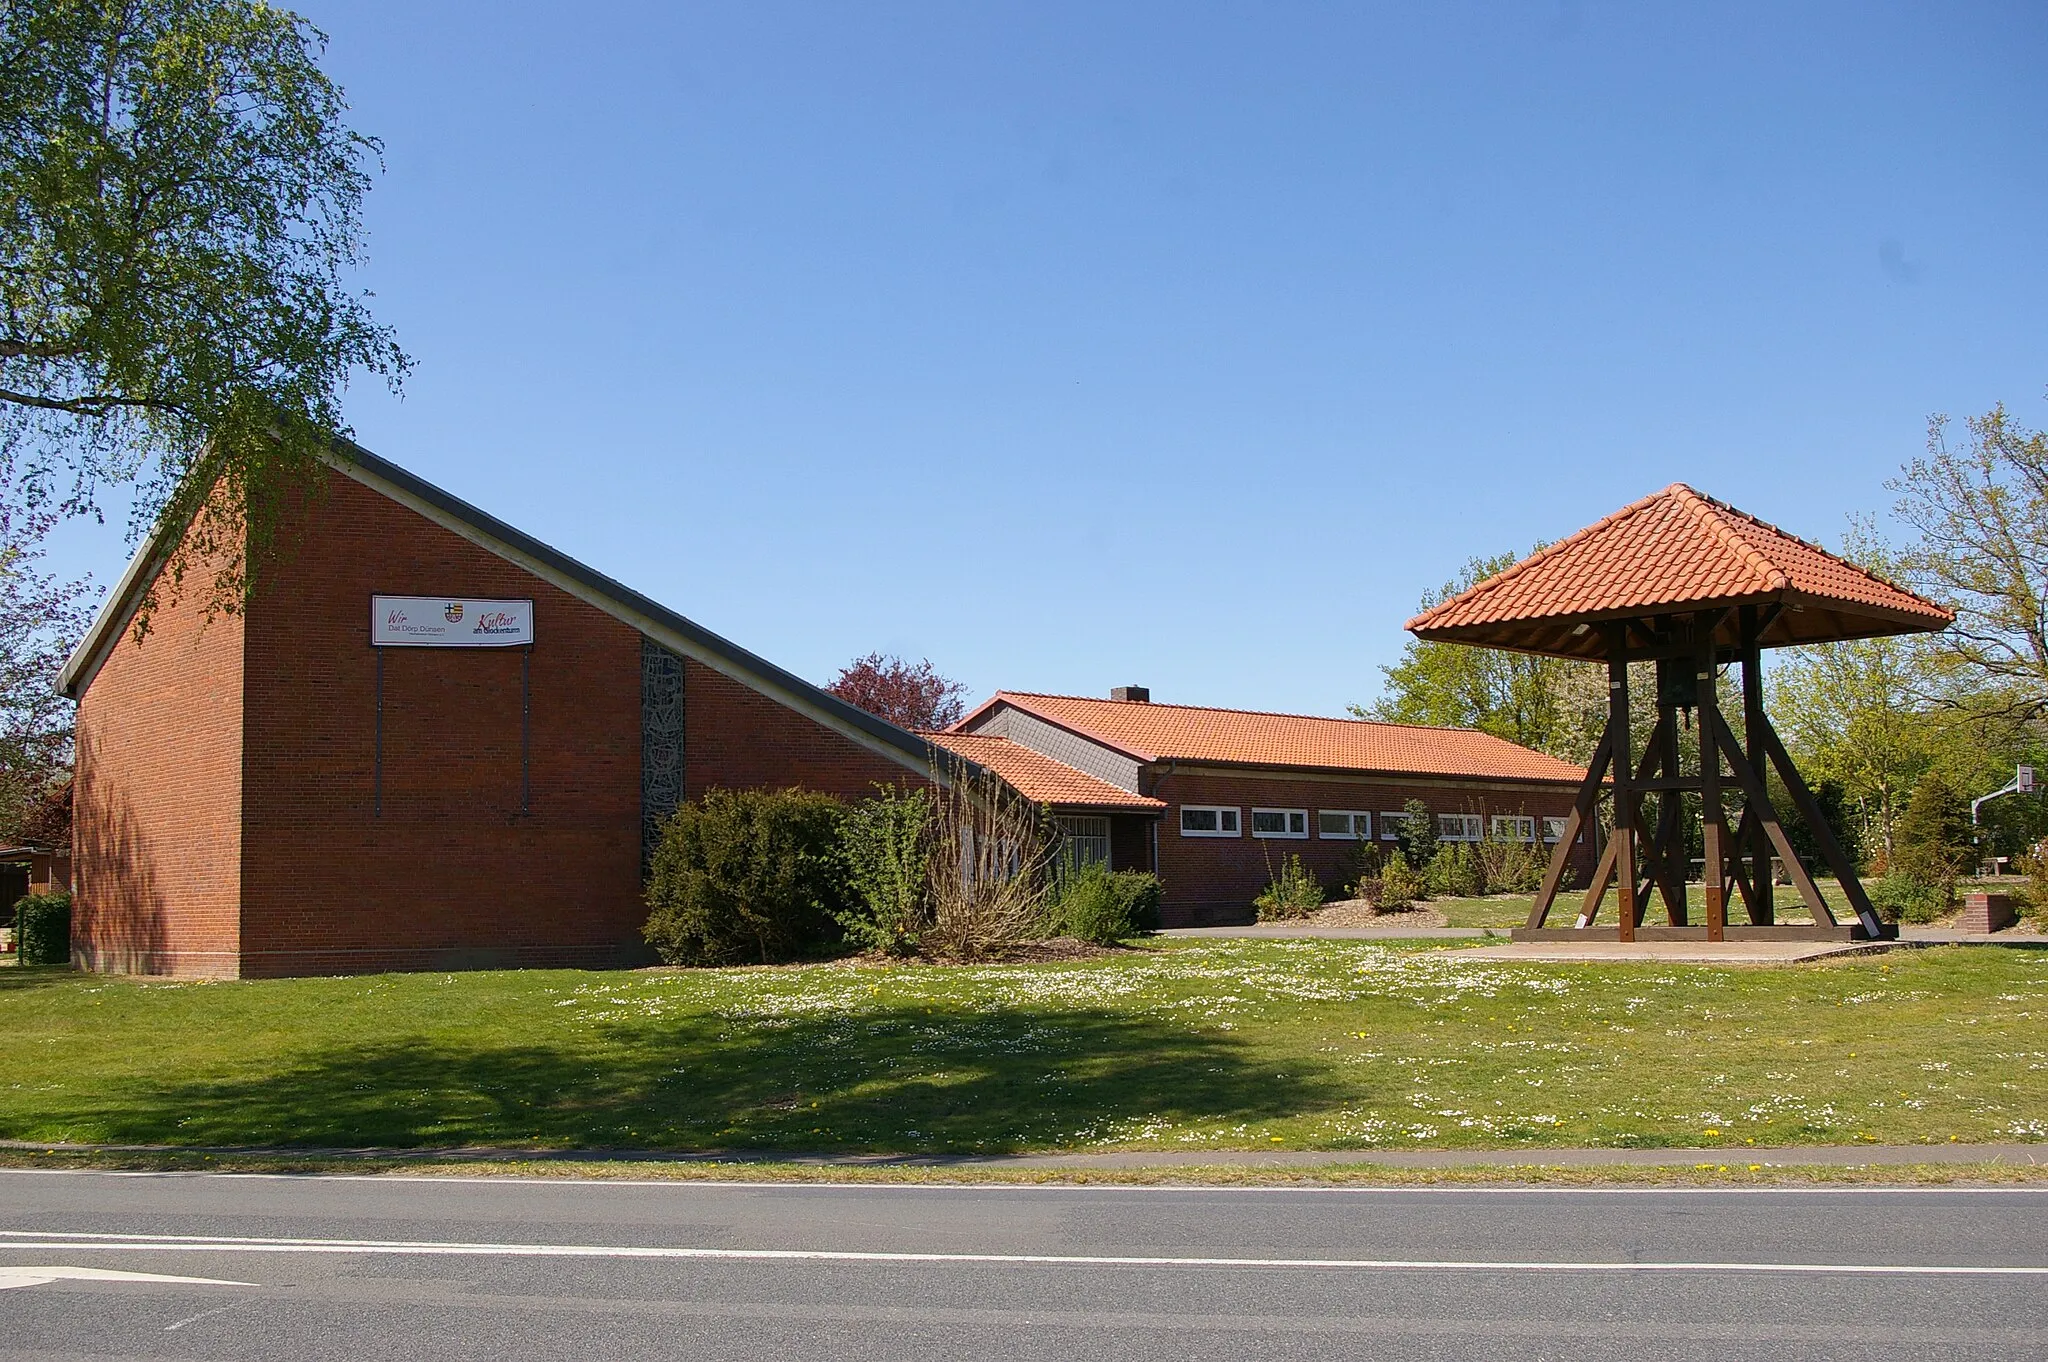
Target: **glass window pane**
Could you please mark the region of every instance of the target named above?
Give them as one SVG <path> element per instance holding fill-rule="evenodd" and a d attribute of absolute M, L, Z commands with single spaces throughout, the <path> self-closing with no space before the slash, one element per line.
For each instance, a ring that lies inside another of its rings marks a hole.
<path fill-rule="evenodd" d="M 1233 833 L 1239 831 L 1239 812 L 1234 809 L 1220 810 L 1221 830 Z"/>
<path fill-rule="evenodd" d="M 1183 808 L 1181 816 L 1183 831 L 1218 831 L 1218 811 L 1210 809 Z"/>

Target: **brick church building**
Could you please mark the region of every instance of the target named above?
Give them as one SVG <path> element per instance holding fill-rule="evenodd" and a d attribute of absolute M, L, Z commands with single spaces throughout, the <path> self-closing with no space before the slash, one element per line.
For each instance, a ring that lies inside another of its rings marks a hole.
<path fill-rule="evenodd" d="M 930 775 L 928 741 L 874 718 L 380 458 L 357 448 L 333 459 L 325 488 L 264 573 L 243 614 L 206 616 L 204 589 L 189 589 L 157 608 L 139 642 L 132 622 L 165 557 L 149 543 L 136 555 L 59 682 L 78 701 L 74 841 L 74 958 L 88 970 L 228 977 L 535 965 L 605 966 L 644 962 L 642 868 L 657 827 L 679 802 L 709 789 L 799 785 L 851 798 Z"/>

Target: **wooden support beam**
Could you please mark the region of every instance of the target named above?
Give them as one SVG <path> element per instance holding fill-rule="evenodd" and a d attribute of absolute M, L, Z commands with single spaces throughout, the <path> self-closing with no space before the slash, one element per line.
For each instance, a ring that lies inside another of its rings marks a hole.
<path fill-rule="evenodd" d="M 1842 888 L 1859 921 L 1872 940 L 1885 936 L 1884 927 L 1868 897 L 1855 870 L 1767 717 L 1761 724 L 1761 736 L 1773 765 L 1777 768 L 1795 808 L 1805 822 L 1824 860 Z"/>
<path fill-rule="evenodd" d="M 1761 837 L 1760 829 L 1753 818 L 1751 808 L 1745 795 L 1730 842 L 1729 858 L 1731 865 L 1730 877 L 1741 895 L 1753 925 L 1768 925 L 1758 922 L 1757 893 L 1744 851 Z M 1769 865 L 1768 846 L 1765 842 L 1766 853 L 1762 865 L 1767 879 Z"/>
<path fill-rule="evenodd" d="M 1782 606 L 1774 605 L 1762 615 L 1755 606 L 1743 606 L 1740 613 L 1741 666 L 1745 728 L 1749 764 L 1761 773 L 1766 761 L 1762 734 L 1769 725 L 1764 710 L 1760 633 L 1775 620 Z M 1761 818 L 1750 818 L 1747 807 L 1743 818 L 1751 830 L 1747 841 L 1738 833 L 1736 844 L 1739 854 L 1746 853 L 1751 863 L 1750 891 L 1744 901 L 1753 925 L 1775 924 L 1775 895 L 1771 864 L 1771 844 Z"/>
<path fill-rule="evenodd" d="M 1695 792 L 1701 787 L 1697 776 L 1682 774 L 1674 777 L 1648 776 L 1635 784 L 1638 794 Z"/>
<path fill-rule="evenodd" d="M 1631 942 L 1635 939 L 1637 868 L 1635 838 L 1637 815 L 1630 779 L 1634 776 L 1627 663 L 1622 657 L 1626 640 L 1626 625 L 1612 625 L 1608 634 L 1610 657 L 1608 665 L 1609 711 L 1613 739 L 1615 876 L 1620 897 L 1617 909 L 1617 930 L 1620 941 Z"/>
<path fill-rule="evenodd" d="M 1713 734 L 1721 744 L 1730 769 L 1762 822 L 1771 843 L 1785 863 L 1788 875 L 1804 901 L 1817 925 L 1835 926 L 1837 921 L 1812 879 L 1792 849 L 1776 810 L 1770 801 L 1761 776 L 1748 762 L 1724 720 L 1717 713 Z"/>
<path fill-rule="evenodd" d="M 1683 829 L 1683 801 L 1678 790 L 1661 791 L 1659 798 L 1659 815 L 1652 861 L 1666 910 L 1668 926 L 1685 926 L 1688 921 Z M 1653 736 L 1653 743 L 1661 736 L 1661 765 L 1667 781 L 1680 776 L 1681 760 L 1678 717 L 1675 708 L 1662 710 L 1659 720 L 1661 734 Z"/>
<path fill-rule="evenodd" d="M 1617 835 L 1611 835 L 1596 866 L 1595 872 L 1582 897 L 1580 913 L 1574 926 L 1582 929 L 1591 926 L 1596 919 L 1608 888 L 1613 883 L 1622 839 Z"/>
<path fill-rule="evenodd" d="M 1567 871 L 1573 847 L 1581 830 L 1590 825 L 1602 791 L 1602 784 L 1612 756 L 1611 716 L 1608 729 L 1604 731 L 1588 765 L 1586 779 L 1582 782 L 1526 924 L 1532 930 L 1543 927 Z"/>
<path fill-rule="evenodd" d="M 1699 744 L 1703 831 L 1703 898 L 1707 939 L 1711 942 L 1724 941 L 1726 921 L 1725 852 L 1725 811 L 1721 798 L 1721 761 L 1717 742 L 1709 736 L 1721 723 L 1712 637 L 1718 621 L 1708 612 L 1700 612 L 1697 626 L 1701 645 L 1697 665 L 1697 706 L 1701 740 Z"/>

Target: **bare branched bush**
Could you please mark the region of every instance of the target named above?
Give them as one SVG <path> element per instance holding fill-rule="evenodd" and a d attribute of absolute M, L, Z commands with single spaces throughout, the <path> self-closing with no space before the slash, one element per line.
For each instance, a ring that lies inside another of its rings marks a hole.
<path fill-rule="evenodd" d="M 1014 943 L 1045 935 L 1057 864 L 1057 840 L 1042 809 L 1028 801 L 994 773 L 940 758 L 935 761 L 933 840 L 928 901 L 929 922 L 920 943 L 935 954 L 971 959 Z"/>

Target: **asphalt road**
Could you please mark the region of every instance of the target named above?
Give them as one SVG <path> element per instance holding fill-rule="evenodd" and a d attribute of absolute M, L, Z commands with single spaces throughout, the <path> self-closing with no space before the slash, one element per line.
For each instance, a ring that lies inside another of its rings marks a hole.
<path fill-rule="evenodd" d="M 1906 1359 L 2048 1359 L 2048 1190 L 1578 1191 L 825 1187 L 599 1182 L 0 1172 L 0 1288 L 0 1358 L 569 1359 L 1246 1359 Z"/>

